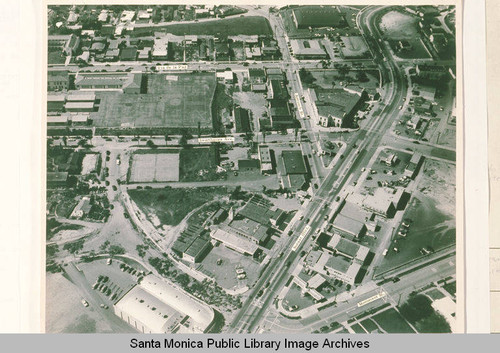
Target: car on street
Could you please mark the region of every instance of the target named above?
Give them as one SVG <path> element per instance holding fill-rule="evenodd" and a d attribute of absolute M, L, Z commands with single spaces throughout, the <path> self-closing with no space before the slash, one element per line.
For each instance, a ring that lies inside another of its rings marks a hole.
<path fill-rule="evenodd" d="M 89 305 L 89 304 L 85 299 L 81 299 L 81 302 L 84 307 L 88 307 Z"/>

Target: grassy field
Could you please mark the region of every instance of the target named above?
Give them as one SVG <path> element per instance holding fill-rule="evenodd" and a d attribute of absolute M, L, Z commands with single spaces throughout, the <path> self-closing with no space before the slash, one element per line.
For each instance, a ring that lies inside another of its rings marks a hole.
<path fill-rule="evenodd" d="M 135 36 L 139 36 L 153 32 L 164 32 L 176 35 L 214 35 L 218 37 L 223 37 L 239 35 L 272 35 L 272 30 L 268 20 L 262 17 L 257 17 L 250 16 L 244 17 L 232 18 L 195 23 L 175 24 L 158 27 L 150 27 L 136 28 L 133 33 Z"/>
<path fill-rule="evenodd" d="M 146 94 L 125 94 L 114 92 L 99 92 L 98 95 L 101 100 L 99 111 L 93 117 L 94 125 L 98 127 L 168 127 L 197 128 L 199 123 L 201 128 L 212 128 L 211 108 L 216 84 L 216 79 L 214 73 L 198 73 L 194 74 L 180 74 L 168 76 L 163 74 L 153 74 L 148 76 L 148 89 Z"/>
<path fill-rule="evenodd" d="M 217 179 L 215 172 L 218 161 L 218 154 L 215 147 L 211 146 L 212 147 L 192 148 L 182 149 L 180 152 L 179 175 L 180 181 L 200 181 L 213 180 Z"/>
<path fill-rule="evenodd" d="M 354 333 L 361 333 L 363 334 L 368 333 L 358 324 L 354 324 L 356 325 L 352 325 L 351 328 L 352 329 L 356 332 Z"/>
<path fill-rule="evenodd" d="M 395 309 L 391 308 L 376 315 L 372 317 L 378 324 L 384 330 L 389 333 L 416 333 L 408 324 L 404 319 Z"/>
<path fill-rule="evenodd" d="M 58 51 L 49 51 L 48 54 L 48 64 L 64 64 L 66 59 L 66 55 L 62 54 L 60 50 L 56 50 Z"/>
<path fill-rule="evenodd" d="M 454 296 L 456 295 L 456 282 L 451 282 L 453 283 L 450 283 L 443 285 L 443 288 L 449 293 Z"/>
<path fill-rule="evenodd" d="M 373 322 L 374 321 L 370 319 L 366 319 L 362 321 L 361 320 L 361 325 L 370 333 L 374 331 L 378 331 L 379 329 L 377 325 Z"/>
<path fill-rule="evenodd" d="M 175 226 L 179 224 L 190 211 L 219 196 L 228 194 L 225 187 L 202 187 L 200 188 L 174 188 L 138 190 L 137 189 L 129 190 L 129 194 L 132 200 L 143 210 L 147 213 L 154 212 L 163 224 Z"/>

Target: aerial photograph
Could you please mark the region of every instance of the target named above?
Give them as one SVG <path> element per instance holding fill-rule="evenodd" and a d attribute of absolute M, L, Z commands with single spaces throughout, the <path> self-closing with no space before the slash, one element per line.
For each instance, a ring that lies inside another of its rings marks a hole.
<path fill-rule="evenodd" d="M 455 6 L 199 5 L 72 5 L 47 5 L 46 110 L 46 288 L 45 331 L 51 333 L 449 333 L 461 331 L 457 316 L 456 187 L 456 142 L 457 114 Z"/>

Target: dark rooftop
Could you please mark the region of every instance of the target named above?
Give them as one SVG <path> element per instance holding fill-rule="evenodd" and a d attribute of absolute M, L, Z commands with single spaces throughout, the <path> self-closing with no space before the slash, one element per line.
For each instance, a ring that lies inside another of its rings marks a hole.
<path fill-rule="evenodd" d="M 282 151 L 282 156 L 286 173 L 287 174 L 307 174 L 307 169 L 305 165 L 304 158 L 300 150 L 290 150 L 286 151 Z"/>

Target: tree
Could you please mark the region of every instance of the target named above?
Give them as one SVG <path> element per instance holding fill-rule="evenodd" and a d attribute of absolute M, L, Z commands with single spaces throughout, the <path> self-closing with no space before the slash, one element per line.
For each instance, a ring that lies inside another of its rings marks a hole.
<path fill-rule="evenodd" d="M 247 143 L 251 143 L 249 142 L 253 141 L 254 135 L 252 132 L 248 131 L 248 133 L 247 131 L 244 137 L 244 139 Z"/>
<path fill-rule="evenodd" d="M 349 72 L 349 68 L 347 66 L 343 66 L 338 68 L 338 72 L 341 76 L 345 77 Z"/>
<path fill-rule="evenodd" d="M 181 137 L 179 140 L 179 145 L 183 146 L 181 147 L 186 147 L 189 143 L 188 139 L 192 137 L 187 129 L 182 129 L 181 133 Z"/>
<path fill-rule="evenodd" d="M 148 140 L 146 144 L 148 147 L 153 149 L 157 148 L 156 144 L 151 140 Z"/>
<path fill-rule="evenodd" d="M 111 256 L 116 255 L 123 254 L 125 253 L 125 249 L 122 246 L 118 245 L 111 245 L 109 248 L 109 253 Z"/>
<path fill-rule="evenodd" d="M 451 333 L 451 329 L 449 324 L 443 316 L 436 312 L 427 317 L 422 319 L 415 324 L 416 328 L 421 333 Z"/>
<path fill-rule="evenodd" d="M 369 81 L 369 79 L 367 75 L 364 71 L 357 71 L 356 76 L 357 80 L 360 82 L 365 82 Z"/>
<path fill-rule="evenodd" d="M 431 305 L 431 300 L 427 297 L 423 295 L 416 295 L 409 298 L 400 308 L 400 312 L 409 322 L 414 323 L 427 317 L 431 315 L 434 311 Z"/>

